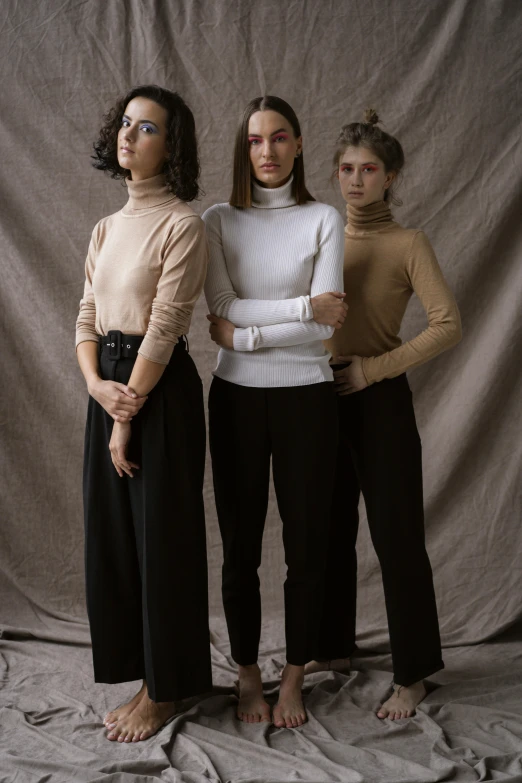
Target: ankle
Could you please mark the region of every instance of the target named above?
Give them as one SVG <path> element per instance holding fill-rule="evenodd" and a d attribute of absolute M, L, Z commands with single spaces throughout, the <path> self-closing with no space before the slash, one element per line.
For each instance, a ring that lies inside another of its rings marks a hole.
<path fill-rule="evenodd" d="M 261 677 L 260 669 L 257 663 L 245 666 L 239 665 L 238 668 L 238 679 L 257 679 Z"/>
<path fill-rule="evenodd" d="M 287 663 L 284 668 L 282 675 L 282 682 L 285 683 L 285 682 L 289 684 L 302 682 L 304 679 L 304 666 L 298 666 Z"/>
<path fill-rule="evenodd" d="M 392 683 L 392 687 L 396 689 L 404 689 L 409 688 L 407 689 L 423 688 L 425 687 L 424 680 L 416 681 L 418 682 L 411 683 L 405 686 L 394 680 Z"/>

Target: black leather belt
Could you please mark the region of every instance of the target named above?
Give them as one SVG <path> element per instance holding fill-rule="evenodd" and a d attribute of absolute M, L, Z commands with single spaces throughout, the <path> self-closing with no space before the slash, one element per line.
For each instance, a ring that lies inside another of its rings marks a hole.
<path fill-rule="evenodd" d="M 109 359 L 115 361 L 128 358 L 133 360 L 137 357 L 139 348 L 144 338 L 140 335 L 124 335 L 121 331 L 115 330 L 111 330 L 107 335 L 99 338 L 100 350 Z M 178 342 L 175 346 L 174 350 L 188 350 L 188 341 L 185 335 L 180 335 Z"/>
<path fill-rule="evenodd" d="M 116 330 L 112 330 L 105 336 L 100 337 L 100 344 L 101 352 L 113 361 L 117 361 L 123 358 L 135 359 L 137 357 L 139 348 L 143 339 L 142 335 L 125 335 L 120 331 Z"/>

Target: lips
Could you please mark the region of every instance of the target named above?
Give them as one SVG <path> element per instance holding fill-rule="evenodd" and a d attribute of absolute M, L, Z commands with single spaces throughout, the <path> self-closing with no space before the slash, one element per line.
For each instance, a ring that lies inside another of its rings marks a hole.
<path fill-rule="evenodd" d="M 122 147 L 121 150 L 122 152 L 129 153 L 133 154 L 134 152 L 134 151 L 127 147 Z"/>
<path fill-rule="evenodd" d="M 279 168 L 279 164 L 278 164 L 272 163 L 274 164 L 265 164 L 261 166 L 262 169 L 266 169 L 268 170 L 272 169 Z"/>

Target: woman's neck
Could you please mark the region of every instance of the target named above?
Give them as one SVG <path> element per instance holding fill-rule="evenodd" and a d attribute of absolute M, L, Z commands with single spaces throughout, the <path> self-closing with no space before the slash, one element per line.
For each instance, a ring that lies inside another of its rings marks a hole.
<path fill-rule="evenodd" d="M 129 199 L 124 211 L 133 211 L 151 208 L 173 200 L 177 200 L 176 196 L 170 191 L 163 174 L 158 174 L 156 176 L 137 181 L 129 179 L 125 181 L 128 189 Z"/>
<path fill-rule="evenodd" d="M 263 187 L 255 180 L 252 181 L 252 207 L 263 209 L 283 208 L 296 205 L 296 200 L 293 194 L 293 174 L 286 183 L 276 188 L 267 188 Z"/>
<path fill-rule="evenodd" d="M 363 207 L 347 204 L 346 212 L 347 216 L 347 224 L 346 229 L 347 233 L 356 233 L 374 231 L 378 231 L 394 223 L 390 208 L 389 203 L 384 201 L 377 201 Z"/>

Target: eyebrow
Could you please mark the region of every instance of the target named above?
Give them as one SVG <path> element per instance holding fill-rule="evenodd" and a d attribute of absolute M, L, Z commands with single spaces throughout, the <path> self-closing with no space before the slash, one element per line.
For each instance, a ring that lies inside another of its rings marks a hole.
<path fill-rule="evenodd" d="M 146 123 L 150 124 L 159 129 L 157 124 L 150 120 L 146 119 L 141 119 L 137 121 L 140 123 Z M 132 119 L 128 115 L 124 114 L 122 119 L 126 119 L 132 121 Z"/>
<path fill-rule="evenodd" d="M 285 129 L 285 128 L 281 128 L 277 130 L 268 135 L 272 136 L 276 135 L 279 133 L 283 132 L 288 134 L 290 132 Z M 249 133 L 248 136 L 252 138 L 254 137 L 257 138 L 261 138 L 263 137 L 259 134 L 253 133 Z"/>
<path fill-rule="evenodd" d="M 372 161 L 368 161 L 361 164 L 363 166 L 369 165 L 373 165 L 377 166 L 379 164 L 376 162 Z M 341 162 L 340 166 L 345 165 L 353 165 L 353 163 L 345 161 L 346 162 Z"/>

